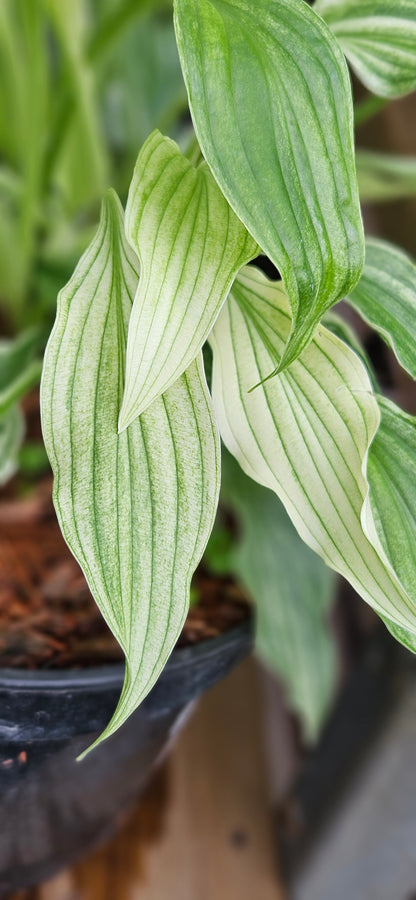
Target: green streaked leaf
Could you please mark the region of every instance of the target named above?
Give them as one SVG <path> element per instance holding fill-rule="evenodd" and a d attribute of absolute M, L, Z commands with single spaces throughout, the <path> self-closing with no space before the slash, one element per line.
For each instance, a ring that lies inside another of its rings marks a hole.
<path fill-rule="evenodd" d="M 326 716 L 334 691 L 336 676 L 336 662 L 333 641 L 329 633 L 326 619 L 333 596 L 334 575 L 300 539 L 283 506 L 274 494 L 248 478 L 229 454 L 223 454 L 221 495 L 224 501 L 237 515 L 241 539 L 231 556 L 230 563 L 234 572 L 249 590 L 257 606 L 257 651 L 266 664 L 283 679 L 292 705 L 301 716 L 306 740 L 315 740 Z"/>
<path fill-rule="evenodd" d="M 332 29 L 352 67 L 363 83 L 374 93 L 384 97 L 398 97 L 411 92 L 416 88 L 416 69 L 415 58 L 416 36 L 416 0 L 352 0 L 317 0 L 315 8 L 318 13 L 323 16 Z"/>
<path fill-rule="evenodd" d="M 241 266 L 257 255 L 258 248 L 221 193 L 204 161 L 196 170 L 174 142 L 155 131 L 150 137 L 139 155 L 126 208 L 126 235 L 140 258 L 141 276 L 129 325 L 126 368 L 126 385 L 120 416 L 120 429 L 127 426 L 182 374 L 201 349 Z"/>
<path fill-rule="evenodd" d="M 0 417 L 33 387 L 40 382 L 42 364 L 40 360 L 35 358 L 35 354 L 40 348 L 40 335 L 38 329 L 32 328 L 21 333 L 15 340 L 0 339 Z"/>
<path fill-rule="evenodd" d="M 175 0 L 177 39 L 197 137 L 208 163 L 229 202 L 263 250 L 280 270 L 289 299 L 294 321 L 279 359 L 273 356 L 272 369 L 288 367 L 306 345 L 324 312 L 354 286 L 363 267 L 364 249 L 353 149 L 353 118 L 349 77 L 341 49 L 325 24 L 303 0 L 206 0 Z"/>
<path fill-rule="evenodd" d="M 369 499 L 376 530 L 386 555 L 409 595 L 416 601 L 416 419 L 404 412 L 392 402 L 383 397 L 378 397 L 381 414 L 381 423 L 370 449 L 368 460 L 368 479 L 370 487 Z"/>
<path fill-rule="evenodd" d="M 0 486 L 4 485 L 16 472 L 18 465 L 18 458 L 20 446 L 22 442 L 24 433 L 24 420 L 19 407 L 15 404 L 4 414 L 0 416 Z"/>
<path fill-rule="evenodd" d="M 374 391 L 378 390 L 376 378 L 370 361 L 356 333 L 346 320 L 342 316 L 331 310 L 322 318 L 322 324 L 357 354 L 366 369 Z"/>
<path fill-rule="evenodd" d="M 282 347 L 291 324 L 287 299 L 279 285 L 269 281 L 258 271 L 248 268 L 236 280 L 232 293 L 213 330 L 212 343 L 214 353 L 213 400 L 223 440 L 248 475 L 276 492 L 303 540 L 322 557 L 327 564 L 344 576 L 370 605 L 381 615 L 416 635 L 416 605 L 407 595 L 394 573 L 375 534 L 369 539 L 364 532 L 361 520 L 368 489 L 365 473 L 367 453 L 380 421 L 380 414 L 367 373 L 357 355 L 325 328 L 319 325 L 312 342 L 290 369 L 252 390 L 252 386 L 263 379 L 269 368 L 275 345 Z"/>
<path fill-rule="evenodd" d="M 379 239 L 368 239 L 366 246 L 366 259 L 362 277 L 354 290 L 347 299 L 350 304 L 358 311 L 365 321 L 373 327 L 393 350 L 400 363 L 412 377 L 416 379 L 416 265 L 406 253 L 393 245 Z"/>
<path fill-rule="evenodd" d="M 46 353 L 42 387 L 42 419 L 45 443 L 55 476 L 54 501 L 63 535 L 84 572 L 97 603 L 126 655 L 125 685 L 116 711 L 102 738 L 115 731 L 148 693 L 164 666 L 180 633 L 188 608 L 191 576 L 201 557 L 214 520 L 219 488 L 219 441 L 200 359 L 196 360 L 175 384 L 120 436 L 117 432 L 117 420 L 123 389 L 128 320 L 138 279 L 137 259 L 124 238 L 122 210 L 114 193 L 107 196 L 98 233 L 59 298 L 57 318 Z"/>
<path fill-rule="evenodd" d="M 380 202 L 411 197 L 416 195 L 416 157 L 396 156 L 361 150 L 356 153 L 357 174 L 361 201 Z"/>

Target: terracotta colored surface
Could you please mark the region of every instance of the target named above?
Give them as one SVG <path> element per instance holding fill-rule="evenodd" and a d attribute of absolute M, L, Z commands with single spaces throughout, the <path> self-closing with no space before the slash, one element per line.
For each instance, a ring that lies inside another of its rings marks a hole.
<path fill-rule="evenodd" d="M 0 667 L 49 668 L 92 665 L 122 659 L 121 651 L 94 603 L 81 570 L 70 553 L 61 535 L 51 501 L 51 480 L 47 477 L 28 498 L 17 501 L 3 496 L 0 503 Z M 246 617 L 248 608 L 241 591 L 227 578 L 209 578 L 199 573 L 194 583 L 199 603 L 192 607 L 179 643 L 183 645 L 218 635 Z"/>

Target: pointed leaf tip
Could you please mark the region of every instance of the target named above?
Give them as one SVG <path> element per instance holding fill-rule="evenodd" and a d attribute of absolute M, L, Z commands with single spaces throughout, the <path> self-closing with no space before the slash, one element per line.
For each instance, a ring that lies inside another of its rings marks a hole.
<path fill-rule="evenodd" d="M 230 207 L 213 178 L 205 161 L 195 168 L 174 142 L 155 131 L 148 139 L 140 152 L 130 190 L 126 212 L 126 232 L 131 245 L 140 257 L 141 277 L 134 301 L 129 327 L 126 368 L 126 382 L 119 422 L 120 429 L 125 428 L 183 373 L 201 349 L 241 266 L 258 254 L 257 245 Z"/>
<path fill-rule="evenodd" d="M 364 599 L 383 617 L 416 637 L 416 598 L 409 596 L 385 555 L 374 528 L 370 528 L 365 513 L 368 509 L 367 456 L 380 422 L 380 411 L 366 371 L 357 354 L 320 324 L 311 343 L 289 369 L 248 394 L 249 387 L 268 373 L 275 350 L 283 345 L 290 327 L 288 300 L 281 288 L 251 267 L 242 271 L 236 280 L 232 293 L 214 328 L 211 339 L 214 353 L 213 376 L 213 401 L 223 441 L 249 476 L 278 494 L 303 540 L 333 568 L 344 576 Z"/>
<path fill-rule="evenodd" d="M 190 579 L 201 557 L 213 523 L 219 491 L 219 440 L 201 361 L 199 356 L 173 386 L 121 435 L 117 435 L 117 420 L 124 384 L 125 356 L 128 323 L 139 276 L 136 256 L 125 238 L 122 207 L 112 192 L 104 198 L 100 228 L 69 283 L 60 294 L 56 321 L 45 355 L 41 399 L 44 440 L 54 473 L 54 502 L 63 535 L 84 572 L 96 602 L 126 655 L 126 682 L 115 715 L 103 736 L 108 736 L 122 724 L 153 686 L 176 642 L 188 609 Z"/>

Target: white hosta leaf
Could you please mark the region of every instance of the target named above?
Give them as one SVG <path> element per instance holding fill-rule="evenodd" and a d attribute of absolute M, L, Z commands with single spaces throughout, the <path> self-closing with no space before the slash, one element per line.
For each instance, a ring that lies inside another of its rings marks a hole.
<path fill-rule="evenodd" d="M 362 529 L 361 516 L 368 488 L 364 472 L 368 450 L 380 422 L 380 414 L 365 368 L 354 352 L 323 326 L 319 326 L 312 342 L 290 369 L 251 390 L 268 372 L 275 347 L 283 346 L 290 326 L 289 304 L 281 288 L 257 271 L 247 267 L 240 275 L 212 333 L 214 357 L 213 380 L 213 400 L 223 440 L 248 475 L 278 494 L 303 540 L 323 558 L 328 565 L 343 575 L 377 612 L 416 634 L 416 606 L 406 594 L 383 553 L 376 537 L 372 544 Z"/>
<path fill-rule="evenodd" d="M 405 199 L 416 195 L 416 157 L 412 157 L 384 154 L 369 151 L 359 150 L 356 155 L 357 173 L 361 202 L 380 202 L 404 198 Z"/>
<path fill-rule="evenodd" d="M 124 235 L 122 210 L 116 196 L 110 193 L 105 201 L 100 228 L 66 288 L 60 294 L 56 323 L 47 348 L 42 383 L 42 417 L 45 443 L 54 473 L 54 501 L 63 535 L 85 574 L 96 602 L 127 656 L 125 682 L 119 705 L 104 736 L 118 728 L 153 686 L 177 640 L 188 609 L 190 578 L 200 559 L 213 524 L 219 488 L 219 441 L 200 359 L 125 432 L 117 434 L 117 418 L 123 390 L 127 327 L 138 279 L 137 260 Z"/>
<path fill-rule="evenodd" d="M 385 552 L 410 595 L 416 598 L 416 419 L 402 410 L 386 398 L 379 396 L 379 404 L 381 411 L 381 423 L 370 449 L 368 461 L 368 479 L 370 487 L 370 502 L 376 528 Z"/>
<path fill-rule="evenodd" d="M 256 650 L 268 667 L 282 678 L 291 704 L 301 717 L 305 738 L 312 741 L 316 739 L 327 714 L 334 691 L 337 673 L 334 642 L 329 633 L 327 618 L 334 591 L 334 576 L 330 569 L 301 541 L 282 504 L 275 495 L 246 476 L 236 462 L 228 453 L 223 453 L 221 497 L 237 516 L 240 539 L 230 558 L 231 569 L 241 580 L 250 593 L 256 605 Z"/>
<path fill-rule="evenodd" d="M 365 257 L 354 157 L 351 91 L 346 63 L 337 41 L 320 17 L 302 0 L 175 0 L 177 40 L 197 137 L 202 151 L 231 206 L 281 273 L 290 302 L 293 321 L 279 359 L 272 359 L 272 368 L 288 366 L 308 342 L 318 321 L 329 307 L 348 293 L 359 277 Z"/>
<path fill-rule="evenodd" d="M 124 428 L 179 377 L 200 351 L 241 266 L 257 255 L 258 247 L 229 206 L 204 162 L 196 168 L 182 154 L 174 142 L 155 131 L 148 139 L 139 155 L 130 190 L 126 213 L 126 233 L 131 244 L 140 257 L 141 276 L 129 325 L 126 370 L 126 385 L 120 417 L 120 429 Z"/>
<path fill-rule="evenodd" d="M 357 311 L 379 334 L 393 350 L 399 362 L 413 378 L 416 378 L 416 266 L 412 259 L 402 250 L 384 241 L 376 239 L 369 239 L 366 244 L 366 260 L 362 276 L 357 286 L 347 299 Z"/>
<path fill-rule="evenodd" d="M 18 456 L 24 433 L 24 419 L 19 407 L 14 404 L 7 412 L 0 416 L 0 486 L 4 485 L 16 472 L 18 465 Z"/>
<path fill-rule="evenodd" d="M 351 65 L 360 79 L 373 93 L 387 97 L 396 97 L 404 95 L 416 89 L 416 0 L 317 0 L 315 10 L 322 15 L 332 29 Z"/>
<path fill-rule="evenodd" d="M 412 601 L 416 602 L 416 419 L 404 412 L 384 397 L 379 397 L 379 404 L 381 412 L 381 424 L 370 449 L 368 460 L 369 503 L 367 507 L 368 527 L 375 530 L 387 557 Z M 409 635 L 398 632 L 388 624 L 396 637 L 409 645 Z M 410 642 L 412 649 L 416 650 L 416 641 L 414 635 L 410 635 Z"/>

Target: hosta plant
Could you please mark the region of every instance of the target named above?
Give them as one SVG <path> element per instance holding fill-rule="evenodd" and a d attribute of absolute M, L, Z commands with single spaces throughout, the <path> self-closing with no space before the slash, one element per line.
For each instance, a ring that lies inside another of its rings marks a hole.
<path fill-rule="evenodd" d="M 233 566 L 258 603 L 258 644 L 263 657 L 283 674 L 310 736 L 315 736 L 328 703 L 334 668 L 333 651 L 323 625 L 331 592 L 331 569 L 341 574 L 382 618 L 394 636 L 412 650 L 416 649 L 416 421 L 380 394 L 355 337 L 331 308 L 343 298 L 382 336 L 410 375 L 416 376 L 416 266 L 402 251 L 377 239 L 364 240 L 358 186 L 376 194 L 381 165 L 390 166 L 401 191 L 416 174 L 400 160 L 358 158 L 358 181 L 354 144 L 354 115 L 348 63 L 370 91 L 384 98 L 397 97 L 416 89 L 416 0 L 318 0 L 313 8 L 302 0 L 174 0 L 175 31 L 196 136 L 186 152 L 159 131 L 152 132 L 139 152 L 125 209 L 112 189 L 104 197 L 99 229 L 59 297 L 56 321 L 45 354 L 41 398 L 44 440 L 54 474 L 54 503 L 63 535 L 84 572 L 95 599 L 126 655 L 125 683 L 117 709 L 101 740 L 116 730 L 151 690 L 176 642 L 188 610 L 191 577 L 202 556 L 214 524 L 221 482 L 221 439 L 223 443 L 223 498 L 244 522 L 244 542 L 233 551 Z M 280 273 L 270 280 L 254 261 L 262 254 Z M 10 440 L 18 440 L 19 423 L 8 404 Z M 207 342 L 213 357 L 208 386 L 204 369 Z M 26 348 L 29 371 L 34 354 Z M 0 383 L 0 403 L 8 388 Z"/>

